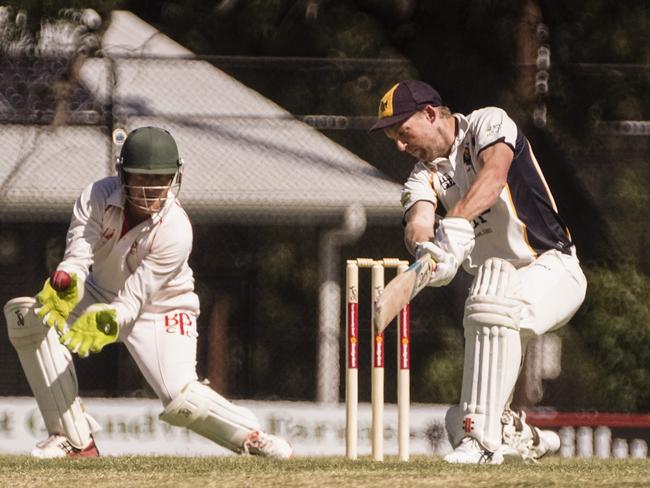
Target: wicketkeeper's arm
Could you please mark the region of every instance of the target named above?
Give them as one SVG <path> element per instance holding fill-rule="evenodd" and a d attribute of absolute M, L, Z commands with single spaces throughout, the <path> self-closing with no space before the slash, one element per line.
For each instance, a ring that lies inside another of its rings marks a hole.
<path fill-rule="evenodd" d="M 92 184 L 83 190 L 75 203 L 66 237 L 66 246 L 63 259 L 56 269 L 76 274 L 79 279 L 85 282 L 94 258 L 94 248 L 102 237 L 102 228 L 101 223 L 105 207 L 105 203 L 99 189 L 93 191 L 96 185 Z"/>

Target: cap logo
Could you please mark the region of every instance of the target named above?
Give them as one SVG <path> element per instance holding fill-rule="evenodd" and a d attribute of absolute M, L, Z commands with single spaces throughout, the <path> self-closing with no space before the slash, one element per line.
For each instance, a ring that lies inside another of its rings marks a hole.
<path fill-rule="evenodd" d="M 394 108 L 393 107 L 393 96 L 394 92 L 399 84 L 399 83 L 393 86 L 382 98 L 379 105 L 379 110 L 378 117 L 381 118 L 389 117 L 393 115 Z"/>

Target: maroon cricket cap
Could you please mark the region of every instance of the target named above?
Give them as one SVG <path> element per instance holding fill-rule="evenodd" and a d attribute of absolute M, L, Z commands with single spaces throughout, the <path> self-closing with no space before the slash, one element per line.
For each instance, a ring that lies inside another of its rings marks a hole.
<path fill-rule="evenodd" d="M 424 82 L 416 80 L 405 80 L 393 86 L 382 98 L 379 105 L 378 116 L 379 120 L 370 128 L 370 132 L 388 127 L 404 121 L 416 112 L 428 105 L 435 106 L 442 106 L 442 100 L 438 92 L 428 84 Z"/>

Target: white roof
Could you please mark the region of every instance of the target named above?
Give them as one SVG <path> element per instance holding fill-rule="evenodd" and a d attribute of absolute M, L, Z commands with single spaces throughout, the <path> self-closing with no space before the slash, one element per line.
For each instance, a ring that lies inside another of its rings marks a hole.
<path fill-rule="evenodd" d="M 40 126 L 18 125 L 2 125 L 0 129 L 0 144 L 3 149 L 0 161 L 0 217 L 19 220 L 56 220 L 67 219 L 71 212 L 72 205 L 82 188 L 99 177 L 107 175 L 110 158 L 110 146 L 105 133 L 93 126 L 62 126 L 55 128 Z"/>
<path fill-rule="evenodd" d="M 82 83 L 104 104 L 112 98 L 114 113 L 127 131 L 147 124 L 167 128 L 174 135 L 185 163 L 181 201 L 194 217 L 216 222 L 271 222 L 269 218 L 296 221 L 318 222 L 339 218 L 345 208 L 354 203 L 363 204 L 370 219 L 390 217 L 391 224 L 400 215 L 399 186 L 374 167 L 308 125 L 294 118 L 290 113 L 207 62 L 191 58 L 190 52 L 128 12 L 116 11 L 102 41 L 105 55 L 117 56 L 113 66 L 108 58 L 92 58 L 85 61 L 79 73 Z M 0 136 L 2 148 L 12 148 L 0 162 L 0 215 L 33 215 L 36 220 L 70 215 L 70 206 L 83 186 L 98 178 L 113 173 L 112 153 L 116 150 L 105 127 L 89 126 L 62 126 L 54 129 L 40 126 L 3 126 Z M 121 57 L 144 54 L 157 59 Z M 111 81 L 111 68 L 116 72 L 115 85 Z"/>

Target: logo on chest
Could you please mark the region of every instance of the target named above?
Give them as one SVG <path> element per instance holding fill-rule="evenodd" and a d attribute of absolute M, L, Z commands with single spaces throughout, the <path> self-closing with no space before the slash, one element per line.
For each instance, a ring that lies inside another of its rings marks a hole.
<path fill-rule="evenodd" d="M 450 173 L 445 173 L 438 176 L 440 184 L 444 191 L 456 185 L 456 183 Z"/>

